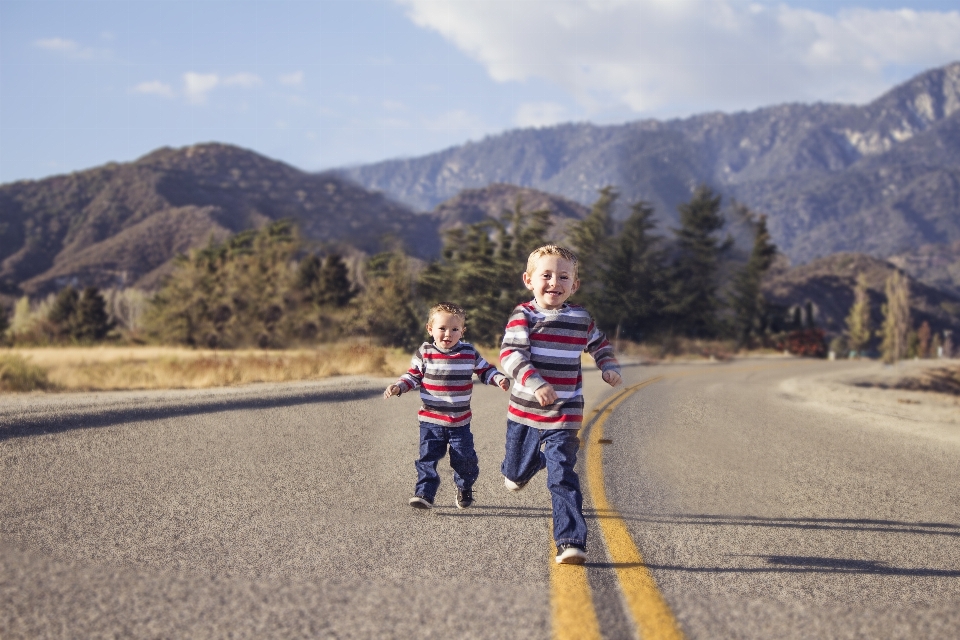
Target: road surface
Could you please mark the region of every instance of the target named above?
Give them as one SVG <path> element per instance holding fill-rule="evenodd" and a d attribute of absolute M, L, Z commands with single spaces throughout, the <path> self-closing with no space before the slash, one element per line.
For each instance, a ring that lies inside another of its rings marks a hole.
<path fill-rule="evenodd" d="M 379 395 L 389 381 L 358 378 L 220 390 L 4 397 L 0 403 L 0 638 L 148 637 L 517 638 L 584 637 L 644 637 L 733 638 L 960 638 L 960 438 L 895 426 L 910 417 L 872 419 L 869 411 L 841 413 L 794 392 L 796 381 L 864 365 L 776 359 L 709 364 L 624 367 L 625 387 L 612 391 L 593 370 L 585 374 L 590 426 L 579 464 L 588 493 L 589 561 L 585 568 L 553 567 L 549 494 L 540 476 L 518 495 L 504 491 L 500 474 L 507 395 L 494 387 L 475 387 L 473 428 L 481 465 L 474 508 L 457 511 L 446 465 L 436 509 L 426 513 L 409 508 L 417 449 L 416 394 L 384 401 Z"/>

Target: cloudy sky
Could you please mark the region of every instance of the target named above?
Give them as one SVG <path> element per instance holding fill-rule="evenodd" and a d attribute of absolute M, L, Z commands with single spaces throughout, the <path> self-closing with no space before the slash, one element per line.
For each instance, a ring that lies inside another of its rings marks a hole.
<path fill-rule="evenodd" d="M 960 60 L 960 11 L 952 0 L 0 0 L 0 182 L 36 178 L 139 157 L 158 147 L 217 141 L 241 145 L 308 171 L 422 154 L 517 127 L 543 126 L 569 121 L 613 123 L 648 117 L 668 118 L 715 110 L 734 111 L 790 101 L 834 101 L 864 103 L 920 71 Z"/>

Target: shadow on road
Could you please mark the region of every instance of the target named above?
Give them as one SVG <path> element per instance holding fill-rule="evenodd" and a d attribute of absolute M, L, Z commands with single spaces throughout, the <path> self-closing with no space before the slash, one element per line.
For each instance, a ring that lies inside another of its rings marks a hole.
<path fill-rule="evenodd" d="M 374 389 L 344 390 L 338 389 L 269 397 L 255 397 L 219 399 L 206 399 L 191 403 L 182 402 L 160 406 L 127 407 L 99 410 L 93 407 L 73 413 L 64 412 L 58 413 L 51 411 L 41 415 L 3 416 L 0 426 L 0 442 L 10 439 L 62 432 L 77 429 L 96 428 L 141 421 L 147 421 L 240 410 L 277 408 L 319 403 L 365 400 L 382 395 L 382 390 Z"/>
<path fill-rule="evenodd" d="M 608 513 L 595 510 L 585 511 L 586 517 L 596 519 L 610 517 L 619 517 L 626 521 L 641 522 L 656 524 L 685 524 L 703 526 L 732 526 L 765 527 L 814 530 L 898 533 L 960 537 L 960 525 L 948 523 L 912 522 L 889 520 L 833 518 L 767 518 L 752 516 L 739 516 L 696 514 L 660 514 Z"/>
<path fill-rule="evenodd" d="M 739 556 L 750 558 L 757 558 L 763 560 L 767 566 L 751 567 L 704 567 L 634 563 L 587 563 L 589 567 L 618 569 L 623 568 L 645 567 L 651 570 L 675 571 L 699 573 L 814 573 L 837 574 L 866 574 L 892 576 L 937 577 L 960 578 L 960 570 L 899 567 L 889 566 L 882 562 L 876 561 L 820 557 L 786 556 Z"/>

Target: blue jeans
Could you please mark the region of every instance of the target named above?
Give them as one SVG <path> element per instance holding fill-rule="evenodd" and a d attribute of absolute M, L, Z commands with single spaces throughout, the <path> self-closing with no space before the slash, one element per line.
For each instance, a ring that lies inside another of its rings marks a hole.
<path fill-rule="evenodd" d="M 551 491 L 554 531 L 554 539 L 557 545 L 574 543 L 586 549 L 587 528 L 582 509 L 582 495 L 578 476 L 574 469 L 580 442 L 576 430 L 561 429 L 543 430 L 526 426 L 508 419 L 507 425 L 505 457 L 501 467 L 502 474 L 514 482 L 521 484 L 528 482 L 542 469 L 547 468 L 547 487 Z"/>
<path fill-rule="evenodd" d="M 479 475 L 478 459 L 474 446 L 474 440 L 469 424 L 459 427 L 444 427 L 430 423 L 420 422 L 420 441 L 419 458 L 415 463 L 418 475 L 415 494 L 433 500 L 440 483 L 440 479 L 436 469 L 438 461 L 445 457 L 449 444 L 450 465 L 454 471 L 453 476 L 454 482 L 459 489 L 471 490 Z"/>

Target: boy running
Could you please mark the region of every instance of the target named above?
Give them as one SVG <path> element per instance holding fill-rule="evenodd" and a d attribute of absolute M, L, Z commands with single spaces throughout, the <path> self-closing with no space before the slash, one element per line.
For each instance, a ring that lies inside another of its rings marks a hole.
<path fill-rule="evenodd" d="M 547 468 L 547 484 L 552 496 L 555 541 L 557 546 L 556 562 L 562 564 L 584 564 L 586 557 L 587 526 L 582 511 L 582 495 L 578 476 L 574 469 L 580 442 L 577 434 L 582 422 L 583 407 L 581 353 L 589 352 L 601 370 L 604 381 L 615 387 L 621 383 L 619 367 L 612 348 L 587 311 L 566 301 L 579 287 L 577 258 L 570 250 L 554 245 L 546 245 L 531 253 L 522 277 L 527 288 L 533 292 L 534 300 L 517 306 L 508 320 L 500 354 L 501 365 L 513 380 L 508 412 L 505 456 L 501 469 L 507 489 L 518 492 L 542 469 Z"/>
<path fill-rule="evenodd" d="M 483 359 L 471 344 L 461 341 L 465 328 L 465 311 L 457 305 L 442 303 L 432 307 L 426 328 L 435 342 L 422 344 L 412 358 L 410 369 L 384 391 L 385 399 L 419 387 L 422 404 L 418 414 L 420 423 L 420 455 L 415 464 L 418 474 L 414 497 L 409 499 L 410 506 L 419 509 L 432 509 L 440 480 L 436 470 L 438 461 L 446 455 L 448 446 L 454 482 L 457 488 L 455 505 L 461 509 L 469 507 L 473 502 L 472 488 L 479 474 L 478 460 L 470 427 L 471 411 L 472 377 L 475 372 L 483 383 L 498 386 L 505 391 L 509 388 L 509 379 Z"/>

